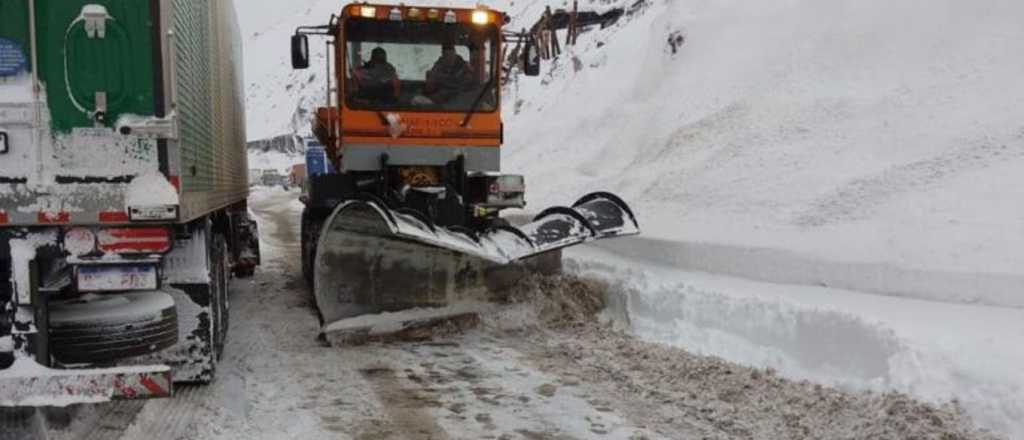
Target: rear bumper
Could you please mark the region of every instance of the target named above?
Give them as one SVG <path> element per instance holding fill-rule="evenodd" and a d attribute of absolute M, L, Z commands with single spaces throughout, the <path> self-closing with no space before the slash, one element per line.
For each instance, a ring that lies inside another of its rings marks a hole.
<path fill-rule="evenodd" d="M 44 367 L 27 358 L 21 358 L 10 368 L 0 371 L 0 407 L 25 406 L 56 406 L 61 407 L 73 404 L 103 402 L 113 400 L 156 398 L 170 397 L 173 392 L 171 369 L 165 365 L 121 367 L 100 369 L 58 370 Z"/>

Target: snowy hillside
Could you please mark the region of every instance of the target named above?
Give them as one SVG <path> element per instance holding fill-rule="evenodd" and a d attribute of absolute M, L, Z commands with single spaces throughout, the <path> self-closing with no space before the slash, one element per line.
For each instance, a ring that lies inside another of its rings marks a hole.
<path fill-rule="evenodd" d="M 636 21 L 583 38 L 571 62 L 565 59 L 541 81 L 522 79 L 515 96 L 526 103 L 508 123 L 508 163 L 528 175 L 535 207 L 562 201 L 591 187 L 611 188 L 636 205 L 651 237 L 785 249 L 846 261 L 875 261 L 916 268 L 961 272 L 1024 273 L 1024 187 L 1019 172 L 1024 166 L 1024 111 L 1018 106 L 1023 95 L 1024 51 L 1024 3 L 1005 1 L 979 4 L 954 1 L 793 1 L 789 2 L 657 1 Z M 671 32 L 681 30 L 689 36 L 684 48 L 674 57 L 666 41 Z"/>

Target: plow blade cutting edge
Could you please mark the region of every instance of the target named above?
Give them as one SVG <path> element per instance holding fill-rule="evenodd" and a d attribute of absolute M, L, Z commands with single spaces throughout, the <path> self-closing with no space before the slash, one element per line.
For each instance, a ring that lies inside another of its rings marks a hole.
<path fill-rule="evenodd" d="M 437 307 L 451 304 L 461 299 L 481 299 L 490 290 L 518 276 L 531 259 L 566 247 L 600 239 L 638 234 L 640 229 L 633 213 L 623 201 L 612 194 L 600 192 L 584 196 L 571 207 L 554 207 L 543 211 L 529 223 L 518 227 L 498 227 L 480 234 L 459 228 L 437 227 L 416 212 L 390 209 L 380 202 L 371 200 L 350 201 L 338 206 L 325 223 L 318 243 L 314 276 L 314 289 L 318 308 L 325 323 L 362 315 L 420 307 Z"/>

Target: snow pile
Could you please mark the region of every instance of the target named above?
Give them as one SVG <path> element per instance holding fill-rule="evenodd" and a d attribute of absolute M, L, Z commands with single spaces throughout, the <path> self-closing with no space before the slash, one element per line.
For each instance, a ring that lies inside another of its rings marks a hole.
<path fill-rule="evenodd" d="M 660 345 L 638 343 L 630 337 L 602 326 L 590 325 L 567 334 L 550 334 L 535 338 L 535 343 L 545 348 L 545 360 L 552 364 L 571 363 L 574 373 L 592 383 L 613 382 L 621 394 L 616 398 L 640 405 L 645 402 L 658 402 L 654 407 L 641 409 L 659 425 L 682 424 L 673 430 L 681 438 L 729 439 L 744 438 L 787 439 L 796 438 L 865 439 L 954 438 L 993 439 L 998 437 L 974 427 L 968 418 L 954 405 L 929 405 L 899 394 L 851 393 L 805 382 L 798 382 L 780 378 L 773 370 L 742 367 L 717 358 L 697 356 Z"/>
<path fill-rule="evenodd" d="M 956 400 L 979 424 L 1017 438 L 1024 434 L 1024 375 L 1019 374 L 1024 357 L 1018 341 L 1024 340 L 1024 312 L 1020 309 L 934 302 L 853 292 L 820 287 L 767 284 L 655 266 L 637 267 L 635 263 L 599 251 L 577 249 L 567 253 L 567 270 L 571 273 L 607 282 L 611 314 L 626 320 L 633 332 L 644 340 L 679 347 L 698 354 L 717 356 L 736 363 L 772 368 L 787 378 L 808 380 L 845 389 L 884 392 L 893 390 L 938 403 Z"/>
<path fill-rule="evenodd" d="M 519 78 L 506 95 L 506 170 L 525 173 L 532 188 L 530 205 L 539 209 L 597 188 L 612 189 L 633 205 L 648 237 L 792 250 L 831 260 L 883 262 L 916 269 L 1024 274 L 1023 186 L 1018 172 L 1024 165 L 1024 115 L 1018 103 L 1024 87 L 1019 78 L 1024 72 L 1024 28 L 1019 26 L 1024 4 L 1005 0 L 978 4 L 947 0 L 867 1 L 805 0 L 744 3 L 710 0 L 684 2 L 651 0 L 642 12 L 606 30 L 587 33 L 539 78 Z M 686 34 L 685 44 L 673 55 L 668 36 Z"/>

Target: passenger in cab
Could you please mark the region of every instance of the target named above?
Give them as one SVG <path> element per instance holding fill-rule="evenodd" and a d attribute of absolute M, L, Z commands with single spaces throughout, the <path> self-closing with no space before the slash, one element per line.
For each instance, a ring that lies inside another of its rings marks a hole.
<path fill-rule="evenodd" d="M 453 44 L 445 43 L 442 47 L 442 54 L 426 75 L 425 95 L 429 97 L 433 102 L 442 104 L 450 101 L 461 93 L 471 90 L 477 84 L 472 66 L 456 52 Z"/>

